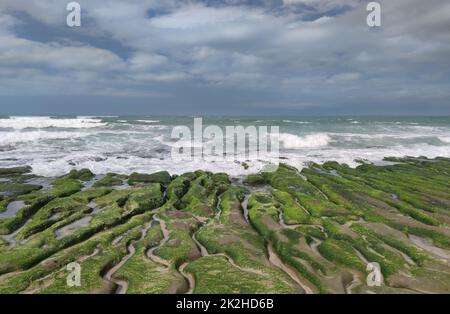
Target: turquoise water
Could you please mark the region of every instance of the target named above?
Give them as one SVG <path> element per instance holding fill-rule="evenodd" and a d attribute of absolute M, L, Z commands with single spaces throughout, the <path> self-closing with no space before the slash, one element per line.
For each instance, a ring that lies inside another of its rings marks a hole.
<path fill-rule="evenodd" d="M 47 176 L 60 175 L 74 168 L 88 168 L 98 174 L 109 172 L 128 173 L 135 171 L 150 172 L 162 170 L 178 173 L 200 169 L 225 172 L 236 175 L 258 171 L 262 163 L 258 160 L 248 160 L 250 168 L 246 170 L 239 162 L 209 162 L 197 159 L 191 162 L 176 162 L 171 157 L 172 146 L 176 140 L 171 138 L 171 132 L 175 126 L 182 125 L 192 127 L 194 117 L 172 117 L 140 116 L 133 117 L 0 117 L 0 167 L 31 165 L 35 174 Z M 280 126 L 280 156 L 282 161 L 300 168 L 308 161 L 323 162 L 329 160 L 334 160 L 356 166 L 355 160 L 360 159 L 377 162 L 388 156 L 405 156 L 450 157 L 450 117 L 260 117 L 204 117 L 203 126 L 216 125 L 225 130 L 225 126 Z M 209 145 L 207 140 L 204 145 Z"/>

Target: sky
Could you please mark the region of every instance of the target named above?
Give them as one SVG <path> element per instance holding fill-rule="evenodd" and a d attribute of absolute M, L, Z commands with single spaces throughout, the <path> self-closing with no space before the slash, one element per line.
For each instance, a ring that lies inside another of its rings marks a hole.
<path fill-rule="evenodd" d="M 393 0 L 380 1 L 382 9 L 382 26 L 370 28 L 366 22 L 368 1 L 362 0 L 79 0 L 82 10 L 81 27 L 69 28 L 66 23 L 68 0 L 0 0 L 0 115 L 64 115 L 73 114 L 156 115 L 160 114 L 181 115 L 287 115 L 450 115 L 450 2 L 446 0 Z"/>

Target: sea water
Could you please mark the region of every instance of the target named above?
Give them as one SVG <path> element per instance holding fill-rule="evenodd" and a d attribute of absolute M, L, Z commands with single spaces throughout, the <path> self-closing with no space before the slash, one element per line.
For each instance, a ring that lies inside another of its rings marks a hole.
<path fill-rule="evenodd" d="M 171 157 L 172 147 L 177 140 L 170 137 L 174 126 L 185 125 L 192 128 L 194 117 L 166 117 L 149 116 L 127 117 L 98 117 L 0 117 L 0 167 L 9 167 L 27 165 L 31 166 L 34 174 L 51 177 L 64 174 L 73 169 L 87 168 L 97 174 L 112 172 L 127 174 L 134 172 L 143 172 L 148 173 L 165 170 L 173 174 L 179 174 L 200 169 L 216 172 L 225 172 L 235 176 L 251 173 L 260 169 L 259 160 L 250 160 L 248 169 L 235 162 L 215 162 L 196 159 L 191 162 L 174 161 Z M 333 160 L 353 166 L 358 165 L 357 160 L 361 159 L 377 163 L 389 156 L 401 157 L 405 156 L 450 157 L 450 117 L 240 117 L 204 117 L 203 122 L 204 126 L 217 125 L 225 130 L 225 126 L 280 126 L 280 161 L 301 168 L 309 161 L 320 163 Z"/>

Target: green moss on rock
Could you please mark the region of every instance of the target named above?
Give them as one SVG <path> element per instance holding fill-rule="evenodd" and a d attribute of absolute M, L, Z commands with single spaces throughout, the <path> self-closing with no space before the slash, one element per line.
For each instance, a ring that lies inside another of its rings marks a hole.
<path fill-rule="evenodd" d="M 9 197 L 21 195 L 30 193 L 30 192 L 39 190 L 43 187 L 39 185 L 30 184 L 10 183 L 0 182 L 0 193 L 4 198 Z"/>
<path fill-rule="evenodd" d="M 67 176 L 67 178 L 79 180 L 84 181 L 88 181 L 92 179 L 95 175 L 88 169 L 83 169 L 79 170 L 72 170 Z"/>
<path fill-rule="evenodd" d="M 159 183 L 167 186 L 171 181 L 172 180 L 170 174 L 166 171 L 162 171 L 155 173 L 151 174 L 147 174 L 133 173 L 129 176 L 128 182 L 130 185 L 134 185 L 140 183 Z"/>
<path fill-rule="evenodd" d="M 123 183 L 122 179 L 117 177 L 113 174 L 108 174 L 103 178 L 95 182 L 93 186 L 96 187 L 108 187 L 119 186 L 123 184 Z"/>
<path fill-rule="evenodd" d="M 263 185 L 266 183 L 264 177 L 260 175 L 248 175 L 244 180 L 244 184 L 251 186 L 258 186 Z"/>
<path fill-rule="evenodd" d="M 153 184 L 144 188 L 135 191 L 131 193 L 125 205 L 125 209 L 128 211 L 146 211 L 156 209 L 164 204 L 164 199 L 160 184 L 154 182 Z"/>
<path fill-rule="evenodd" d="M 30 168 L 32 167 L 16 167 L 12 168 L 0 168 L 0 177 L 7 176 L 19 176 L 28 173 L 30 173 L 32 169 Z"/>

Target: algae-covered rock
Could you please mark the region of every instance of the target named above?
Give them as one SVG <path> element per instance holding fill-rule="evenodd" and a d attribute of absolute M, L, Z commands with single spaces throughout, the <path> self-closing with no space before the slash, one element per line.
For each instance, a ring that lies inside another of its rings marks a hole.
<path fill-rule="evenodd" d="M 82 189 L 82 185 L 78 180 L 69 178 L 67 177 L 61 177 L 52 181 L 53 187 L 52 189 L 43 191 L 44 194 L 46 194 L 50 195 L 54 197 L 63 197 L 71 195 L 81 190 Z"/>
<path fill-rule="evenodd" d="M 175 178 L 169 185 L 167 189 L 167 195 L 168 199 L 175 200 L 182 198 L 184 194 L 188 191 L 190 184 L 190 180 L 189 180 L 183 176 L 182 176 Z"/>
<path fill-rule="evenodd" d="M 167 185 L 171 182 L 171 178 L 170 174 L 166 171 L 162 171 L 156 173 L 150 174 L 132 173 L 129 177 L 128 183 L 131 185 L 134 185 L 138 183 L 159 183 L 163 185 Z"/>
<path fill-rule="evenodd" d="M 365 164 L 355 168 L 335 162 L 311 163 L 301 171 L 283 164 L 274 172 L 250 175 L 243 182 L 249 186 L 265 186 L 259 190 L 242 187 L 237 178 L 230 179 L 227 174 L 200 170 L 172 177 L 166 172 L 151 174 L 134 174 L 129 177 L 130 187 L 122 183 L 127 177 L 110 173 L 90 187 L 80 181 L 94 177 L 89 170 L 72 171 L 68 174 L 51 180 L 51 186 L 43 189 L 29 181 L 29 168 L 0 169 L 0 212 L 8 212 L 0 222 L 0 293 L 90 293 L 98 291 L 114 294 L 117 280 L 127 282 L 126 293 L 303 293 L 402 293 L 407 292 L 450 293 L 450 241 L 449 224 L 450 158 L 433 159 L 404 157 L 382 165 Z M 67 264 L 76 261 L 83 269 L 83 286 L 68 287 L 64 270 Z M 383 279 L 382 287 L 369 287 L 366 282 L 368 262 L 379 264 Z M 90 222 L 64 237 L 58 237 L 58 231 L 81 221 Z M 104 275 L 111 270 L 116 270 L 108 281 Z M 26 205 L 15 212 L 15 204 Z M 112 189 L 116 185 L 124 185 L 119 189 Z"/>
<path fill-rule="evenodd" d="M 4 200 L 0 198 L 0 213 L 4 212 L 5 211 L 6 211 L 8 203 L 10 203 L 6 200 Z"/>
<path fill-rule="evenodd" d="M 95 187 L 106 187 L 119 186 L 123 184 L 122 180 L 114 175 L 115 174 L 108 174 L 108 175 L 101 179 L 94 183 L 96 184 L 92 185 Z"/>
<path fill-rule="evenodd" d="M 88 169 L 83 169 L 79 170 L 71 170 L 67 177 L 71 179 L 75 179 L 83 181 L 88 181 L 92 179 L 95 175 Z"/>
<path fill-rule="evenodd" d="M 15 167 L 13 168 L 0 168 L 0 176 L 16 176 L 28 173 L 30 173 L 32 169 L 30 168 L 32 167 Z"/>
<path fill-rule="evenodd" d="M 217 183 L 222 183 L 229 184 L 230 182 L 229 176 L 225 173 L 216 173 L 212 175 L 212 177 L 213 181 Z"/>
<path fill-rule="evenodd" d="M 43 187 L 39 185 L 28 184 L 12 183 L 1 183 L 0 181 L 0 196 L 3 198 L 21 195 L 29 193 L 33 191 L 39 190 Z"/>
<path fill-rule="evenodd" d="M 244 184 L 251 186 L 256 186 L 263 185 L 265 184 L 265 180 L 263 176 L 259 175 L 250 175 L 246 177 L 244 181 Z"/>
<path fill-rule="evenodd" d="M 134 210 L 143 211 L 152 210 L 158 208 L 164 204 L 164 198 L 163 194 L 161 190 L 161 185 L 157 183 L 151 185 L 144 188 L 138 190 L 130 195 L 125 205 L 125 209 L 128 211 L 136 211 Z"/>

